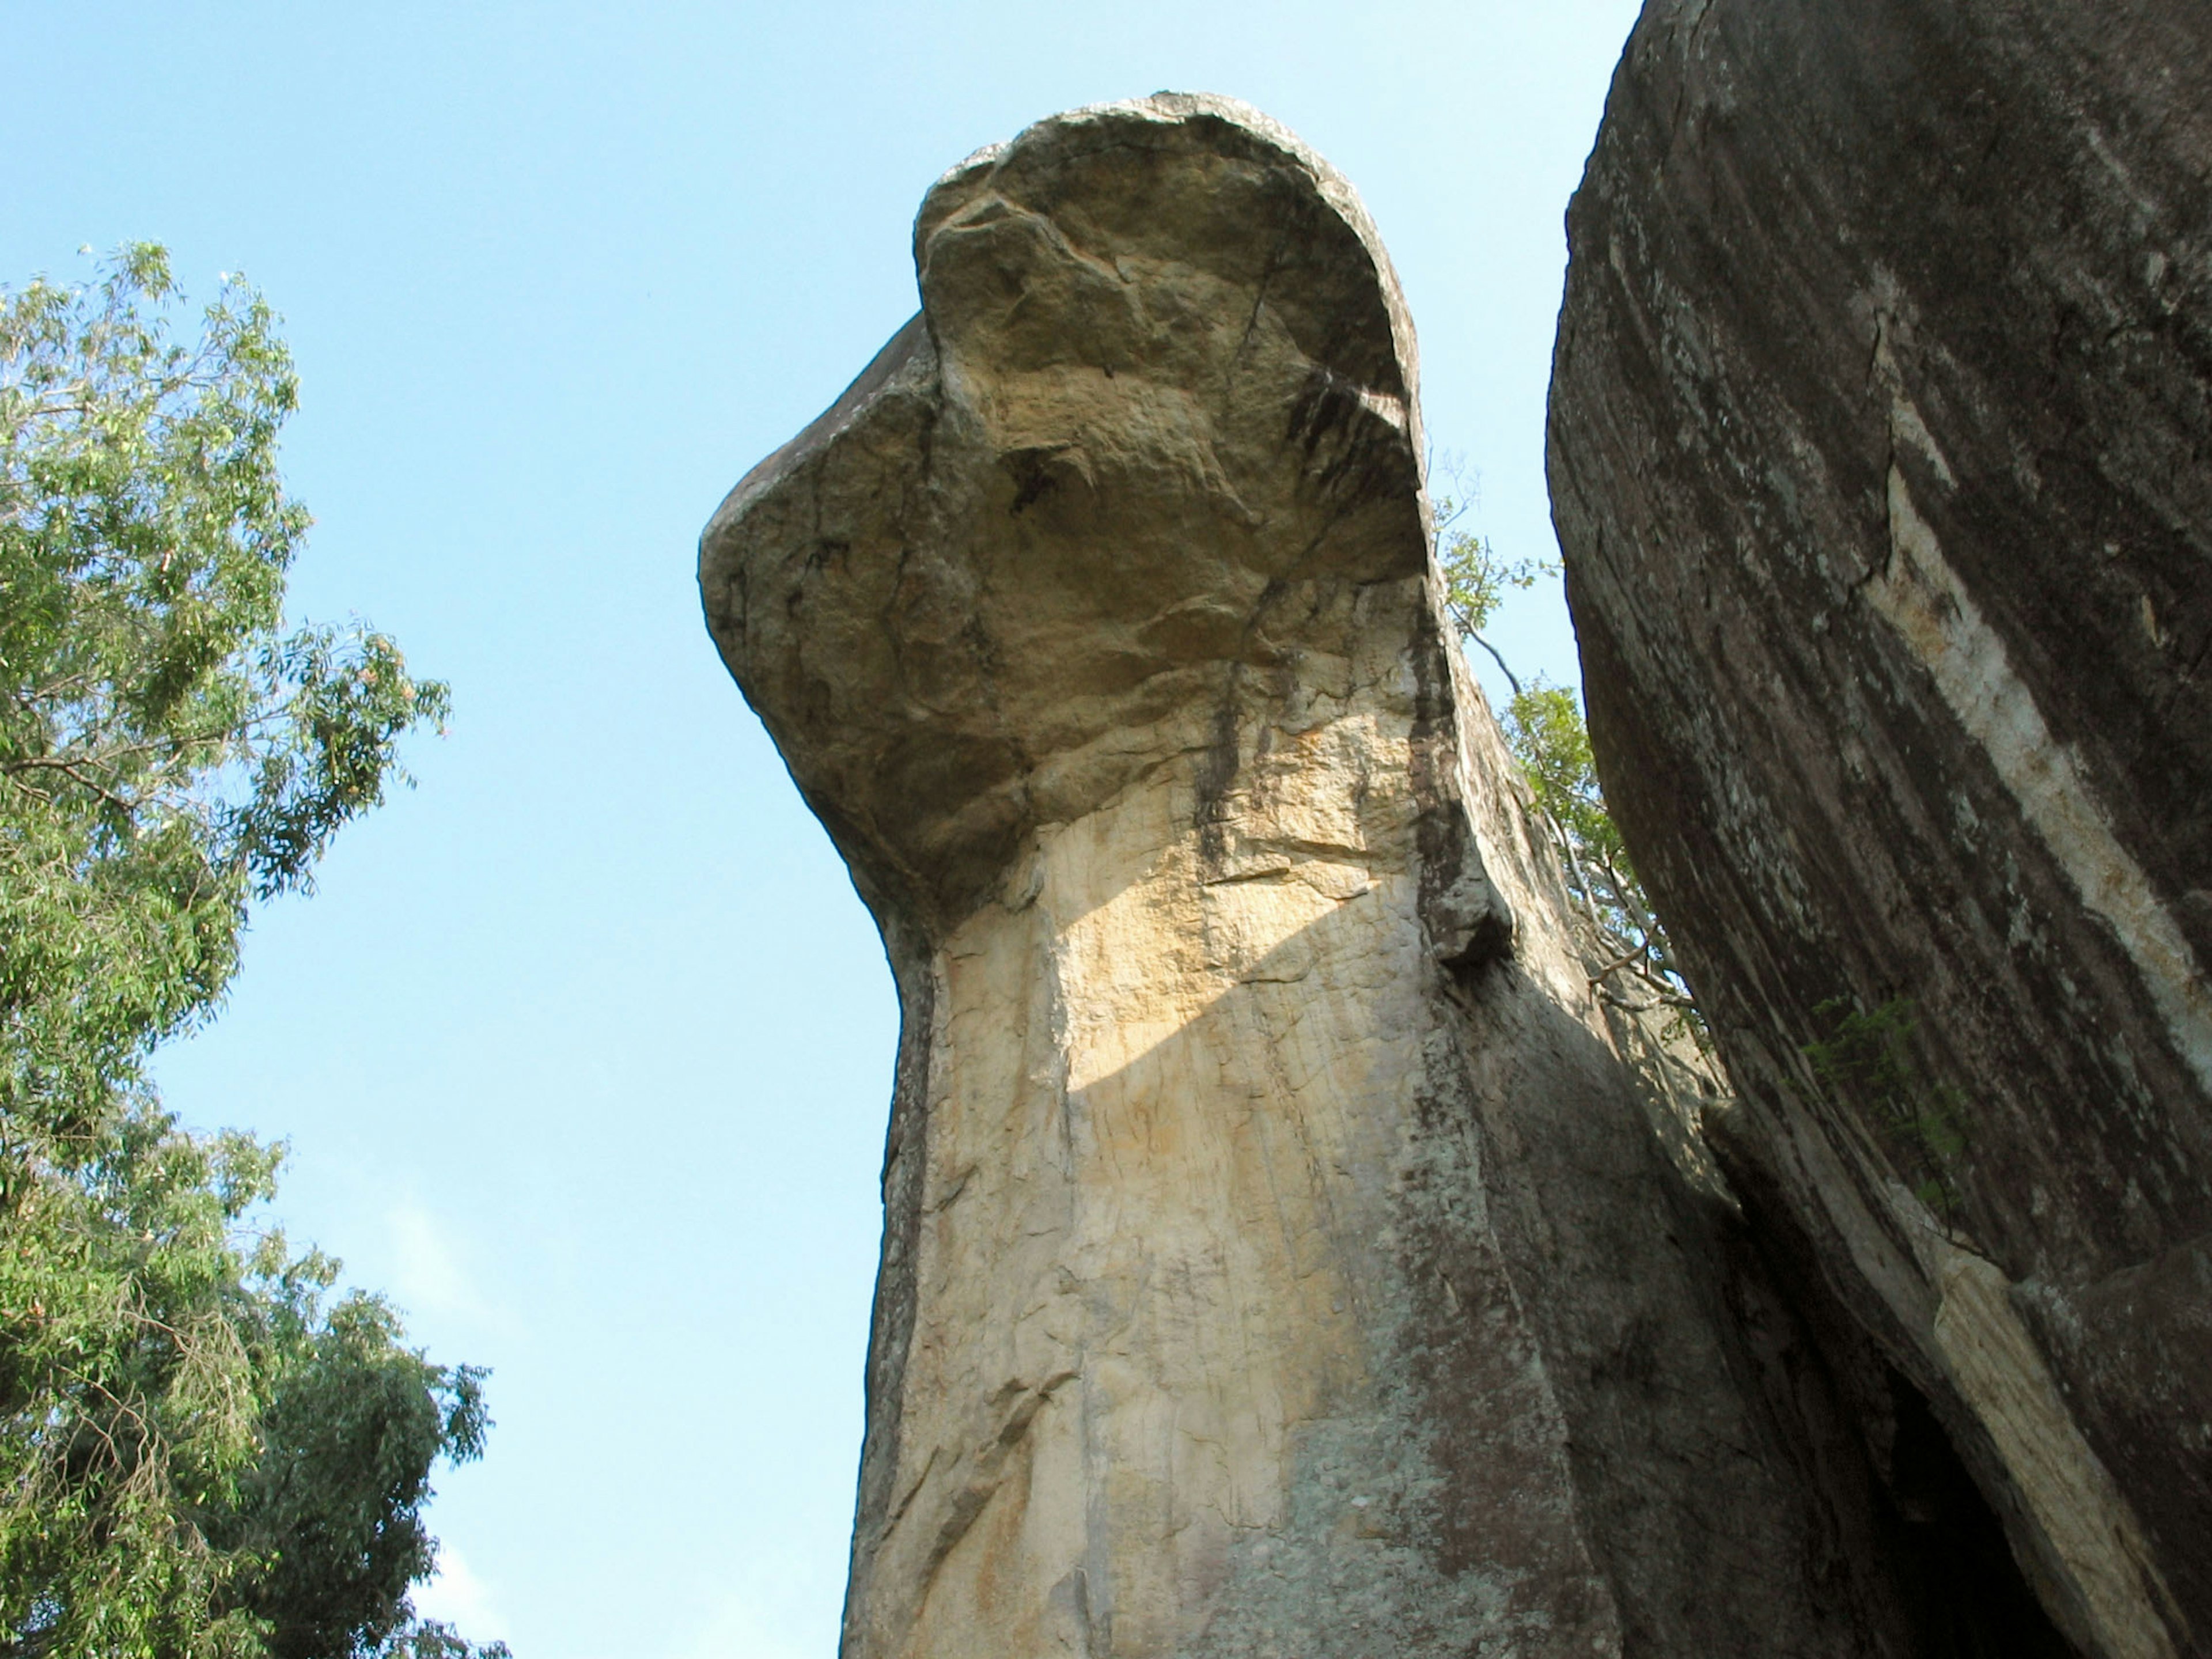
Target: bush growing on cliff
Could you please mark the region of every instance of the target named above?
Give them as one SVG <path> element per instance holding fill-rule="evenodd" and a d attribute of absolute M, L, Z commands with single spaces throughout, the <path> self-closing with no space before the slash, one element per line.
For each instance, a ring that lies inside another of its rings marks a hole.
<path fill-rule="evenodd" d="M 1500 726 L 1528 783 L 1540 823 L 1558 854 L 1583 939 L 1594 988 L 1613 1004 L 1645 1012 L 1661 1007 L 1674 1010 L 1691 1034 L 1702 1041 L 1705 1030 L 1662 929 L 1605 804 L 1579 700 L 1572 690 L 1535 679 L 1524 684 L 1484 631 L 1510 589 L 1527 590 L 1561 568 L 1554 560 L 1504 560 L 1489 540 L 1462 526 L 1469 496 L 1457 468 L 1447 467 L 1454 489 L 1437 501 L 1438 550 L 1448 611 L 1463 641 L 1480 646 L 1497 662 L 1512 692 Z"/>
<path fill-rule="evenodd" d="M 1805 1045 L 1802 1051 L 1821 1085 L 1862 1103 L 1889 1152 L 1912 1179 L 1915 1194 L 1948 1230 L 1960 1224 L 1962 1201 L 1954 1171 L 1966 1147 L 1961 1098 L 1955 1089 L 1932 1081 L 1915 1061 L 1912 1043 L 1919 1024 L 1910 997 L 1897 997 L 1865 1011 L 1840 998 L 1822 1002 L 1813 1012 L 1828 1028 L 1828 1036 Z"/>
<path fill-rule="evenodd" d="M 368 629 L 284 629 L 284 575 L 309 520 L 278 479 L 275 443 L 296 385 L 267 305 L 229 279 L 189 343 L 171 337 L 177 296 L 161 248 L 127 246 L 89 290 L 39 282 L 0 295 L 0 1655 L 143 1659 L 467 1652 L 449 1631 L 414 1620 L 406 1593 L 432 1566 L 420 1513 L 434 1460 L 477 1455 L 486 1425 L 478 1371 L 430 1365 L 376 1297 L 331 1295 L 337 1264 L 245 1224 L 272 1188 L 281 1152 L 241 1135 L 190 1133 L 162 1110 L 144 1069 L 152 1048 L 208 1017 L 232 975 L 249 900 L 308 886 L 314 863 L 340 825 L 381 800 L 404 732 L 443 720 L 447 689 L 410 678 L 397 646 Z"/>
<path fill-rule="evenodd" d="M 1569 892 L 1589 936 L 1593 984 L 1611 1000 L 1641 1011 L 1662 1006 L 1680 1012 L 1702 1033 L 1686 984 L 1676 967 L 1673 949 L 1629 859 L 1626 847 L 1606 807 L 1578 696 L 1570 689 L 1549 685 L 1538 679 L 1513 696 L 1502 725 L 1509 748 L 1521 764 L 1540 817 L 1561 859 Z"/>

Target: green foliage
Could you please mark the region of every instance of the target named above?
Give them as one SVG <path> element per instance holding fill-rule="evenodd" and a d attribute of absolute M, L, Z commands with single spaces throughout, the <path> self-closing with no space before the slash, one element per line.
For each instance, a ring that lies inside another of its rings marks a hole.
<path fill-rule="evenodd" d="M 235 1137 L 199 1141 L 177 1134 L 157 1114 L 140 1108 L 101 1128 L 90 1161 L 60 1164 L 10 1121 L 0 1237 L 0 1624 L 16 1653 L 252 1655 L 258 1648 L 251 1616 L 214 1607 L 236 1565 L 213 1553 L 185 1517 L 235 1500 L 238 1480 L 254 1457 L 255 1376 L 244 1328 L 228 1314 L 242 1278 L 228 1233 L 244 1206 L 265 1191 L 273 1159 Z"/>
<path fill-rule="evenodd" d="M 1510 750 L 1522 766 L 1541 821 L 1559 853 L 1571 898 L 1586 933 L 1585 949 L 1592 959 L 1592 981 L 1608 1000 L 1629 1008 L 1666 1007 L 1672 1010 L 1686 1034 L 1704 1046 L 1707 1036 L 1672 949 L 1604 801 L 1581 705 L 1572 690 L 1546 684 L 1540 678 L 1515 695 L 1501 723 Z"/>
<path fill-rule="evenodd" d="M 1832 1027 L 1828 1037 L 1806 1044 L 1802 1051 L 1821 1085 L 1856 1102 L 1870 1114 L 1888 1150 L 1915 1179 L 1916 1195 L 1949 1228 L 1957 1225 L 1961 1205 L 1954 1169 L 1967 1144 L 1960 1117 L 1962 1102 L 1955 1089 L 1930 1081 L 1915 1059 L 1912 1041 L 1917 1028 L 1911 998 L 1899 996 L 1868 1012 L 1839 998 L 1819 1004 L 1814 1014 Z"/>
<path fill-rule="evenodd" d="M 1625 847 L 1605 805 L 1584 720 L 1576 695 L 1571 689 L 1547 685 L 1540 678 L 1511 699 L 1504 725 L 1510 749 L 1521 763 L 1539 810 L 1558 826 L 1577 853 L 1598 859 L 1621 872 L 1624 884 L 1632 884 Z"/>
<path fill-rule="evenodd" d="M 1664 1006 L 1702 1048 L 1708 1039 L 1674 954 L 1605 804 L 1581 707 L 1574 691 L 1536 679 L 1525 685 L 1483 631 L 1510 589 L 1526 590 L 1561 570 L 1555 559 L 1504 559 L 1487 538 L 1460 526 L 1472 502 L 1462 469 L 1448 461 L 1444 469 L 1454 488 L 1437 500 L 1438 551 L 1448 612 L 1463 642 L 1479 645 L 1495 660 L 1513 693 L 1501 724 L 1507 743 L 1529 784 L 1540 821 L 1558 852 L 1593 971 L 1591 983 L 1616 1005 L 1642 1010 Z M 1635 985 L 1641 995 L 1623 994 L 1624 983 Z"/>
<path fill-rule="evenodd" d="M 1483 633 L 1510 589 L 1529 590 L 1542 578 L 1559 574 L 1561 568 L 1558 561 L 1533 557 L 1508 561 L 1497 552 L 1492 541 L 1462 524 L 1473 505 L 1474 489 L 1462 468 L 1448 460 L 1445 470 L 1453 481 L 1452 492 L 1438 496 L 1435 504 L 1439 564 L 1443 576 L 1447 611 L 1463 640 L 1478 644 L 1492 658 L 1516 695 L 1523 689 L 1508 663 Z"/>
<path fill-rule="evenodd" d="M 268 1644 L 272 1659 L 316 1659 L 329 1654 L 407 1651 L 424 1636 L 404 1601 L 405 1587 L 434 1570 L 436 1549 L 420 1517 L 434 1456 L 465 1461 L 480 1455 L 489 1425 L 477 1367 L 438 1368 L 404 1346 L 398 1317 L 379 1299 L 355 1292 L 323 1314 L 313 1294 L 327 1285 L 316 1275 L 297 1275 L 267 1301 L 280 1356 L 271 1397 L 258 1419 L 262 1451 L 242 1480 L 239 1504 L 212 1527 L 216 1540 L 256 1562 L 240 1591 L 246 1606 L 274 1626 Z"/>
<path fill-rule="evenodd" d="M 0 1654 L 116 1659 L 468 1652 L 450 1632 L 412 1620 L 405 1593 L 431 1562 L 418 1514 L 434 1459 L 476 1456 L 485 1427 L 478 1372 L 430 1366 L 374 1297 L 329 1297 L 337 1264 L 245 1229 L 251 1211 L 271 1194 L 280 1153 L 240 1135 L 194 1136 L 161 1109 L 143 1072 L 152 1047 L 207 1016 L 230 979 L 249 900 L 306 886 L 335 830 L 383 799 L 404 732 L 444 719 L 447 688 L 410 678 L 394 643 L 365 629 L 284 628 L 283 579 L 309 520 L 281 487 L 275 443 L 296 385 L 269 307 L 240 283 L 228 281 L 188 343 L 171 337 L 176 293 L 159 247 L 126 247 L 90 290 L 39 282 L 0 295 Z"/>
<path fill-rule="evenodd" d="M 64 1135 L 87 1130 L 143 1048 L 206 1011 L 229 977 L 246 897 L 307 884 L 313 861 L 342 823 L 380 801 L 401 732 L 445 716 L 447 688 L 409 678 L 397 646 L 367 629 L 283 629 L 283 576 L 309 522 L 304 508 L 284 495 L 276 465 L 276 434 L 296 400 L 295 380 L 266 304 L 234 280 L 207 309 L 196 343 L 173 341 L 166 307 L 175 291 L 159 247 L 126 247 L 95 290 L 38 283 L 0 298 L 0 1108 Z"/>

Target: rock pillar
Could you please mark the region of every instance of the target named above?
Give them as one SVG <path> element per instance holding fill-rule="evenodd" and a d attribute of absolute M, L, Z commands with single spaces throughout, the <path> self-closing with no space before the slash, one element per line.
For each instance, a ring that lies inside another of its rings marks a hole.
<path fill-rule="evenodd" d="M 700 579 L 713 635 L 882 927 L 904 1015 L 884 1183 L 886 1220 L 844 1648 L 847 1659 L 971 1659 L 971 1656 L 1522 1656 L 1875 1652 L 1825 1509 L 1768 1414 L 1722 1303 L 1723 1216 L 1667 1163 L 1598 1012 L 1481 696 L 1439 627 L 1409 322 L 1376 233 L 1346 184 L 1281 128 L 1225 100 L 1165 96 L 1058 117 L 969 161 L 928 193 L 915 231 L 923 308 L 826 415 L 739 483 L 704 535 Z"/>

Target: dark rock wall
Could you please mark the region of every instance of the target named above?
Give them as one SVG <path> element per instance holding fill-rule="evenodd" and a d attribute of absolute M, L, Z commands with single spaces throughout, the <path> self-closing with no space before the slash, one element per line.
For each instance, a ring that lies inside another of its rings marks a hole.
<path fill-rule="evenodd" d="M 2212 1653 L 2212 10 L 2191 1 L 1652 0 L 1627 50 L 1569 228 L 1571 263 L 1554 365 L 1551 477 L 1599 761 L 1616 814 L 1711 1015 L 1745 1102 L 1716 1132 L 1726 1164 L 1809 1263 L 1804 1296 L 1834 1296 L 1839 1312 L 1823 1364 L 1887 1367 L 1943 1428 L 2051 1614 L 2087 1652 Z M 1879 1464 L 1912 1416 L 1861 1410 Z"/>

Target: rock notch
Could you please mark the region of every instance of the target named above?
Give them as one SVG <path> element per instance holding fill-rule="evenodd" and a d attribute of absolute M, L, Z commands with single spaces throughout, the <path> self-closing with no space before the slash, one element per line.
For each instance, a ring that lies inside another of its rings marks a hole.
<path fill-rule="evenodd" d="M 2006 0 L 1653 0 L 1634 34 L 1569 225 L 1572 259 L 1555 362 L 1549 454 L 1595 744 L 1610 799 L 1747 1098 L 1723 1136 L 1729 1165 L 1771 1239 L 1816 1266 L 1801 1288 L 1847 1304 L 1829 1360 L 1909 1380 L 1964 1455 L 2050 1610 L 2081 1650 L 2115 1656 L 2212 1653 L 2212 14 L 2187 0 L 2085 5 Z M 1880 1388 L 1860 1407 L 1878 1462 L 1899 1419 Z"/>
<path fill-rule="evenodd" d="M 1826 1655 L 1908 1651 L 1856 1487 L 1817 1473 L 1850 1444 L 1806 1434 L 1798 1406 L 1826 1385 L 1774 1368 L 1802 1346 L 1786 1307 L 1735 1275 L 1725 1210 L 1668 1164 L 1598 1011 L 1492 724 L 1440 619 L 1422 474 L 1413 331 L 1376 233 L 1346 182 L 1278 125 L 1226 100 L 1166 95 L 1057 117 L 968 161 L 930 191 L 915 230 L 923 307 L 829 412 L 739 483 L 704 534 L 700 578 L 711 631 L 882 927 L 903 1012 L 884 1182 L 886 1219 L 843 1654 L 901 1656 Z"/>

